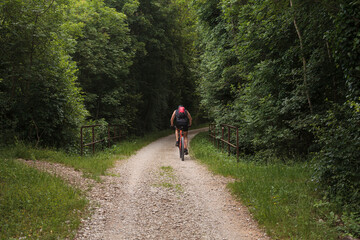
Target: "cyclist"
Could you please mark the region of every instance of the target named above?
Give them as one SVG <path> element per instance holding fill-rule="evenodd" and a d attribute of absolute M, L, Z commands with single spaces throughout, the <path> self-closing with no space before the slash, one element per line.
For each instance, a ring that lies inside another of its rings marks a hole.
<path fill-rule="evenodd" d="M 190 114 L 185 108 L 185 107 L 181 105 L 180 104 L 176 110 L 175 109 L 170 120 L 171 126 L 172 128 L 174 125 L 174 120 L 176 120 L 175 123 L 176 128 L 179 128 L 181 126 L 183 127 L 184 143 L 184 152 L 187 156 L 188 152 L 187 146 L 188 144 L 188 128 L 191 127 L 192 123 L 192 118 Z M 176 145 L 177 146 L 179 146 L 178 137 L 178 133 L 177 129 L 175 129 Z"/>

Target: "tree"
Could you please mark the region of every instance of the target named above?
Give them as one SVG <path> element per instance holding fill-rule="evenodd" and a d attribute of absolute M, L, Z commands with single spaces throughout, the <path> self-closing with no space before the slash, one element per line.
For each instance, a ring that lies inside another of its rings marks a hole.
<path fill-rule="evenodd" d="M 126 22 L 126 16 L 122 13 L 117 12 L 114 8 L 107 7 L 102 0 L 96 1 L 86 1 L 76 2 L 73 9 L 68 14 L 69 20 L 82 26 L 78 35 L 76 47 L 73 58 L 77 63 L 79 70 L 79 81 L 85 93 L 85 100 L 86 106 L 90 113 L 92 119 L 100 119 L 104 118 L 107 122 L 121 124 L 125 126 L 131 125 L 135 118 L 137 110 L 136 103 L 140 96 L 132 90 L 134 84 L 127 78 L 134 54 L 134 51 L 129 34 L 129 28 Z"/>

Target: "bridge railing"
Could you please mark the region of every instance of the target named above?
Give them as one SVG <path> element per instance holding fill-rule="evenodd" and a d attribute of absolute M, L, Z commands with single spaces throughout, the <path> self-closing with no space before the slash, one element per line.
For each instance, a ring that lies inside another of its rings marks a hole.
<path fill-rule="evenodd" d="M 229 157 L 230 156 L 231 150 L 231 148 L 235 149 L 236 153 L 237 160 L 239 163 L 239 131 L 238 127 L 226 124 L 220 124 L 220 127 L 215 124 L 209 124 L 209 137 L 210 139 L 217 148 L 224 150 L 224 145 L 227 149 Z"/>
<path fill-rule="evenodd" d="M 92 148 L 92 152 L 94 155 L 95 151 L 95 145 L 106 141 L 107 139 L 108 145 L 109 148 L 111 144 L 114 140 L 119 140 L 121 137 L 121 126 L 119 125 L 108 125 L 107 128 L 107 138 L 104 137 L 100 139 L 96 139 L 96 130 L 105 126 L 98 124 L 95 125 L 90 125 L 82 126 L 80 129 L 80 136 L 81 140 L 80 147 L 81 156 L 83 155 L 84 149 L 85 147 L 89 146 Z M 86 143 L 84 142 L 85 140 L 85 135 L 84 130 L 90 128 L 91 130 L 90 135 L 92 136 L 90 137 L 91 141 Z"/>

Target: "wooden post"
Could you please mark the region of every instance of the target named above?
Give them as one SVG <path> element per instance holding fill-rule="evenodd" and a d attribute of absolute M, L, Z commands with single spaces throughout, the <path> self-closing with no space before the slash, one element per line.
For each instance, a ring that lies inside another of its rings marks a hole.
<path fill-rule="evenodd" d="M 95 140 L 94 127 L 93 125 L 92 130 L 92 143 L 93 155 L 95 152 L 95 142 L 94 144 Z"/>
<path fill-rule="evenodd" d="M 108 147 L 110 147 L 110 125 L 108 125 Z"/>
<path fill-rule="evenodd" d="M 230 157 L 230 128 L 228 125 L 228 154 Z"/>
<path fill-rule="evenodd" d="M 83 127 L 81 127 L 81 157 L 83 154 Z"/>
<path fill-rule="evenodd" d="M 213 141 L 215 148 L 216 146 L 216 133 L 215 126 L 213 126 Z"/>
<path fill-rule="evenodd" d="M 219 149 L 220 140 L 217 136 L 217 148 Z M 217 132 L 216 136 L 220 135 L 219 134 L 219 130 L 217 130 Z"/>
<path fill-rule="evenodd" d="M 224 128 L 222 125 L 222 138 L 220 139 L 224 140 Z M 222 140 L 222 150 L 224 150 L 224 143 Z"/>
<path fill-rule="evenodd" d="M 237 158 L 237 162 L 239 162 L 239 134 L 238 127 L 236 127 L 236 150 Z"/>

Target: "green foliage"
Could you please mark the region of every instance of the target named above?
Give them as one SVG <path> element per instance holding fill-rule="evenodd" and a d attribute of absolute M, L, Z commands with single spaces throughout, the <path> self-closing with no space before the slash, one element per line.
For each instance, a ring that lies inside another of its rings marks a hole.
<path fill-rule="evenodd" d="M 344 77 L 346 81 L 348 96 L 351 100 L 356 101 L 359 105 L 360 87 L 360 64 L 359 66 L 360 58 L 360 37 L 359 30 L 360 24 L 359 20 L 360 16 L 360 5 L 359 1 L 345 1 L 340 4 L 339 10 L 333 18 L 334 19 L 335 29 L 329 33 L 329 37 L 332 41 L 333 45 L 333 55 L 338 66 L 344 73 Z"/>
<path fill-rule="evenodd" d="M 64 183 L 63 181 L 48 174 L 39 172 L 13 160 L 5 159 L 2 153 L 0 161 L 0 225 L 1 223 L 0 236 L 1 239 L 17 239 L 21 238 L 32 239 L 58 239 L 73 238 L 76 230 L 79 226 L 87 202 L 82 196 L 79 191 L 73 189 Z"/>
<path fill-rule="evenodd" d="M 133 16 L 136 12 L 139 6 L 139 1 L 137 0 L 125 0 L 121 1 L 113 0 L 106 0 L 104 1 L 106 5 L 116 9 L 119 12 L 121 12 L 128 16 Z"/>

